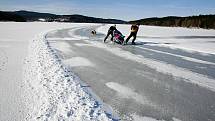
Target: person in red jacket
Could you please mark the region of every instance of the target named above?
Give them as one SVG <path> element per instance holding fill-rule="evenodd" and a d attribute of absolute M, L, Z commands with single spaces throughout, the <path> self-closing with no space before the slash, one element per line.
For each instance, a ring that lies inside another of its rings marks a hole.
<path fill-rule="evenodd" d="M 128 44 L 127 43 L 131 37 L 133 37 L 132 44 L 133 45 L 135 45 L 135 41 L 136 39 L 137 33 L 139 29 L 140 24 L 135 24 L 131 26 L 131 32 L 127 39 L 126 40 L 124 44 Z"/>

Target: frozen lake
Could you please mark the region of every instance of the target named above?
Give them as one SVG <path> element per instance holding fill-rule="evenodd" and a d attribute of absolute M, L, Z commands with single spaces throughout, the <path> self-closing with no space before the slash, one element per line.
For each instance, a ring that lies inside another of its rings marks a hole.
<path fill-rule="evenodd" d="M 178 34 L 171 31 L 171 29 L 165 28 L 165 33 L 162 27 L 157 30 L 167 34 L 159 33 L 155 35 L 146 35 L 152 30 L 144 32 L 140 31 L 136 46 L 129 45 L 123 46 L 110 43 L 103 44 L 103 40 L 108 27 L 97 25 L 89 27 L 78 27 L 70 29 L 64 29 L 51 32 L 47 34 L 46 38 L 50 42 L 52 47 L 55 48 L 62 59 L 64 64 L 79 76 L 81 80 L 87 84 L 86 88 L 90 87 L 103 102 L 112 107 L 115 112 L 125 121 L 133 120 L 137 121 L 150 119 L 155 120 L 176 121 L 180 120 L 185 121 L 210 121 L 215 120 L 215 106 L 214 102 L 215 98 L 215 56 L 213 50 L 215 40 L 213 36 L 214 31 L 180 28 L 176 31 L 182 31 L 187 34 Z M 204 44 L 201 45 L 209 48 L 196 50 L 196 48 L 191 45 L 198 45 L 200 41 Z M 93 29 L 99 28 L 100 33 L 93 37 L 90 33 Z M 128 30 L 129 26 L 123 25 L 118 28 L 125 33 L 126 29 Z M 169 31 L 171 37 L 167 36 Z M 147 34 L 142 36 L 142 33 L 146 33 Z M 210 42 L 209 44 L 205 42 Z"/>

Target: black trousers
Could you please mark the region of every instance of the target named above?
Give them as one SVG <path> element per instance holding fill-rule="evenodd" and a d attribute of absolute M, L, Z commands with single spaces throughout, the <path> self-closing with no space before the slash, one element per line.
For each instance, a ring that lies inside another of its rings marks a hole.
<path fill-rule="evenodd" d="M 126 40 L 126 44 L 128 42 L 131 37 L 133 37 L 133 38 L 132 42 L 133 44 L 136 39 L 137 33 L 135 32 L 131 32 L 127 39 Z"/>
<path fill-rule="evenodd" d="M 111 35 L 111 41 L 113 41 L 113 36 L 114 38 L 113 31 L 109 31 L 106 36 L 104 40 L 104 42 L 105 42 L 107 38 Z"/>

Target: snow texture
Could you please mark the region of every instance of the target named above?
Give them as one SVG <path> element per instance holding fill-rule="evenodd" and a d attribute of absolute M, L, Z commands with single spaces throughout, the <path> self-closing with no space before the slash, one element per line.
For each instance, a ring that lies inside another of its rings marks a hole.
<path fill-rule="evenodd" d="M 109 82 L 105 84 L 108 85 L 106 86 L 114 90 L 119 93 L 120 97 L 127 98 L 129 99 L 130 98 L 135 100 L 141 104 L 146 105 L 144 104 L 152 105 L 150 101 L 146 98 L 137 93 L 133 90 L 123 85 L 113 82 Z"/>
<path fill-rule="evenodd" d="M 0 111 L 1 112 L 0 121 L 13 116 L 13 114 L 6 115 L 7 112 L 16 112 L 14 111 L 5 111 L 5 109 L 10 109 L 11 107 L 17 111 L 20 107 L 27 108 L 29 113 L 25 120 L 53 121 L 57 120 L 74 121 L 107 121 L 116 120 L 112 118 L 111 112 L 104 111 L 102 102 L 97 100 L 89 90 L 74 73 L 69 70 L 62 62 L 54 49 L 50 47 L 49 43 L 45 38 L 45 34 L 52 29 L 79 27 L 84 24 L 41 23 L 33 22 L 25 23 L 4 22 L 6 23 L 1 23 L 0 56 L 1 87 L 1 95 L 8 99 L 4 106 Z M 156 27 L 148 26 L 142 26 L 140 29 L 137 41 L 144 42 L 159 43 L 157 44 L 149 44 L 152 46 L 163 46 L 177 49 L 177 48 L 191 51 L 211 54 L 215 54 L 215 42 L 214 38 L 215 30 L 192 29 L 180 28 Z M 182 68 L 176 67 L 172 65 L 138 56 L 118 48 L 111 48 L 99 42 L 88 42 L 88 44 L 75 44 L 78 46 L 92 46 L 101 48 L 121 57 L 144 64 L 160 72 L 171 74 L 174 76 L 184 78 L 189 82 L 208 88 L 213 91 L 215 91 L 215 80 Z M 144 97 L 140 97 L 134 90 L 114 82 L 111 82 L 106 85 L 124 96 L 124 98 L 132 98 L 138 101 L 146 101 L 142 103 L 145 103 L 151 102 L 148 100 L 144 100 Z M 6 88 L 15 88 L 9 91 L 19 91 L 24 88 L 26 88 L 26 96 L 28 93 L 28 99 L 26 99 L 26 106 L 16 106 L 22 103 L 17 103 L 16 105 L 9 103 L 18 98 L 20 98 L 19 93 L 7 92 Z M 66 63 L 73 67 L 78 66 L 94 66 L 94 64 L 85 58 L 80 57 L 76 57 L 71 60 L 67 60 Z M 172 55 L 191 61 L 205 64 L 214 65 L 214 63 L 172 54 L 167 52 L 155 51 L 157 52 Z M 117 28 L 127 36 L 129 33 L 130 26 L 126 25 L 117 25 Z M 156 119 L 134 115 L 134 120 L 149 121 L 156 121 Z M 69 40 L 87 39 L 89 38 L 77 36 L 76 38 L 50 38 L 53 40 L 57 39 L 66 41 Z M 66 43 L 61 43 L 60 48 L 63 48 L 68 54 L 72 51 Z M 27 49 L 24 48 L 29 44 L 28 53 L 28 57 L 25 59 L 23 77 L 21 73 L 22 71 L 23 62 Z M 109 25 L 98 28 L 98 31 L 106 34 Z M 24 84 L 19 84 L 24 77 L 25 85 L 20 90 L 14 90 L 21 85 L 22 87 Z M 37 36 L 32 41 L 32 36 L 35 35 L 44 30 L 46 31 Z M 178 119 L 174 118 L 173 121 L 179 121 Z M 86 27 L 93 24 L 85 24 Z M 69 34 L 74 35 L 73 30 Z M 173 43 L 171 44 L 164 44 L 166 43 Z M 14 121 L 17 117 L 15 115 Z M 81 64 L 77 62 L 82 62 Z"/>
<path fill-rule="evenodd" d="M 92 67 L 95 65 L 86 58 L 80 57 L 74 57 L 69 59 L 68 59 L 64 61 L 64 64 L 70 66 L 71 67 L 84 66 L 88 66 Z"/>
<path fill-rule="evenodd" d="M 138 115 L 134 114 L 132 116 L 134 121 L 164 121 L 166 120 L 161 120 L 155 119 L 151 117 L 142 117 Z M 182 121 L 176 118 L 174 116 L 172 120 L 175 121 Z"/>
<path fill-rule="evenodd" d="M 52 121 L 56 120 L 63 121 L 109 121 L 114 120 L 110 114 L 102 110 L 102 103 L 93 98 L 92 93 L 91 95 L 85 86 L 80 83 L 80 79 L 73 73 L 66 68 L 62 63 L 55 51 L 51 48 L 43 33 L 38 36 L 32 41 L 29 44 L 29 52 L 25 67 L 25 76 L 26 82 L 29 86 L 29 89 L 32 90 L 32 99 L 33 103 L 29 107 L 32 112 L 29 115 L 25 120 L 31 120 Z"/>

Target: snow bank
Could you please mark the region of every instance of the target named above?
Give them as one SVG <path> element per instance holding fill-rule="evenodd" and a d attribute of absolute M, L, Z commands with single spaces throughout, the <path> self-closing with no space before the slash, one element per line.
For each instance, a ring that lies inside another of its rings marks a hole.
<path fill-rule="evenodd" d="M 197 29 L 193 28 L 193 29 L 177 27 L 168 27 L 148 26 L 140 26 L 137 39 L 136 42 L 146 42 L 148 43 L 152 46 L 163 46 L 175 49 L 181 49 L 192 52 L 200 52 L 204 53 L 215 54 L 215 30 Z M 125 36 L 128 36 L 130 31 L 130 25 L 117 25 L 117 29 L 122 32 Z M 97 29 L 98 32 L 105 34 L 107 33 L 107 31 L 111 25 L 106 25 Z M 151 44 L 149 43 L 158 43 L 156 44 Z M 168 43 L 170 44 L 165 44 Z"/>
<path fill-rule="evenodd" d="M 106 112 L 103 110 L 102 103 L 96 100 L 93 96 L 88 90 L 86 86 L 82 85 L 78 77 L 64 66 L 56 53 L 49 45 L 48 41 L 45 40 L 44 32 L 36 37 L 33 41 L 30 41 L 29 46 L 29 53 L 25 65 L 25 70 L 24 74 L 26 82 L 28 85 L 30 93 L 32 97 L 29 102 L 33 102 L 29 106 L 29 110 L 30 112 L 26 120 L 39 120 L 43 121 L 46 120 L 52 121 L 56 120 L 75 121 L 109 121 L 113 120 L 111 116 L 110 112 Z"/>
<path fill-rule="evenodd" d="M 23 75 L 23 68 L 24 64 L 23 64 L 28 53 L 28 45 L 29 41 L 42 31 L 51 30 L 49 29 L 67 28 L 71 28 L 77 26 L 90 25 L 88 24 L 78 24 L 62 23 L 58 23 L 52 22 L 54 23 L 31 22 L 0 22 L 0 98 L 0 120 L 3 121 L 23 121 L 28 111 L 28 100 L 26 100 L 26 97 L 28 97 L 28 93 L 32 91 L 30 90 L 25 91 L 25 85 Z"/>

